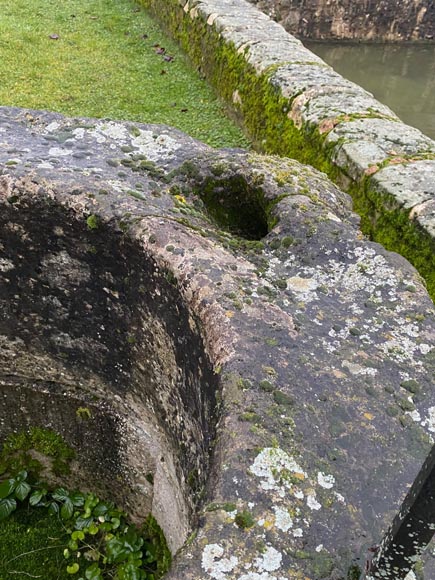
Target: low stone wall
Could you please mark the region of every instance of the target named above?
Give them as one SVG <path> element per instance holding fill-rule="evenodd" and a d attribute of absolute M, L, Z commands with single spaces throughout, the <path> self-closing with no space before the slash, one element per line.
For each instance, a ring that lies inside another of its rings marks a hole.
<path fill-rule="evenodd" d="M 222 96 L 252 139 L 257 150 L 292 157 L 322 170 L 353 195 L 356 210 L 362 215 L 362 230 L 389 249 L 399 252 L 411 261 L 425 278 L 431 293 L 435 297 L 435 143 L 417 130 L 402 123 L 391 110 L 374 99 L 372 95 L 339 75 L 280 26 L 244 0 L 142 0 L 179 41 L 194 63 Z"/>
<path fill-rule="evenodd" d="M 407 41 L 432 41 L 435 36 L 435 3 L 431 0 L 364 0 L 356 2 L 352 0 L 248 0 L 285 27 L 289 32 L 301 38 L 320 39 L 342 39 L 349 40 L 402 42 Z"/>
<path fill-rule="evenodd" d="M 88 119 L 70 119 L 42 112 L 0 108 L 0 335 L 0 437 L 34 426 L 51 428 L 62 434 L 77 455 L 76 477 L 90 489 L 96 486 L 140 520 L 150 509 L 164 529 L 174 554 L 181 544 L 168 580 L 215 580 L 358 579 L 373 546 L 378 544 L 429 450 L 435 429 L 435 398 L 433 393 L 435 310 L 416 270 L 403 258 L 362 237 L 348 197 L 320 173 L 295 161 L 237 151 L 215 151 L 170 128 Z M 434 561 L 428 551 L 427 578 L 434 578 Z"/>

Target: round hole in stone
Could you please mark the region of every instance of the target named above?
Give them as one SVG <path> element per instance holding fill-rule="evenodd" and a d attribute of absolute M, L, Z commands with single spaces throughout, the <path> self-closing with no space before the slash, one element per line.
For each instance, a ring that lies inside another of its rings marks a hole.
<path fill-rule="evenodd" d="M 199 187 L 198 192 L 205 204 L 210 215 L 219 226 L 229 231 L 233 234 L 249 240 L 260 240 L 266 236 L 269 231 L 267 204 L 261 187 L 252 183 L 252 175 L 249 180 L 245 175 L 234 173 L 226 176 L 205 178 Z"/>
<path fill-rule="evenodd" d="M 37 200 L 24 197 L 17 206 L 4 204 L 0 217 L 1 236 L 0 291 L 0 443 L 9 435 L 35 427 L 54 430 L 76 453 L 68 476 L 57 476 L 48 470 L 45 474 L 53 483 L 94 492 L 125 510 L 133 522 L 139 523 L 151 512 L 163 530 L 172 554 L 181 547 L 194 525 L 197 502 L 207 480 L 210 448 L 216 422 L 216 378 L 205 350 L 198 321 L 186 306 L 171 274 L 134 241 L 110 226 L 101 225 L 91 229 L 84 218 L 48 199 Z"/>

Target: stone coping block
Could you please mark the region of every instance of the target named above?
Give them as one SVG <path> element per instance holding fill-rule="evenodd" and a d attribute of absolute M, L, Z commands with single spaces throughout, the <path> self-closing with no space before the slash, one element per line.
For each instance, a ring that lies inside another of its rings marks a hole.
<path fill-rule="evenodd" d="M 412 175 L 425 160 L 435 160 L 435 143 L 416 129 L 407 126 L 386 106 L 378 102 L 370 93 L 353 83 L 344 79 L 275 22 L 244 0 L 141 0 L 168 29 L 231 108 L 259 151 L 292 157 L 326 172 L 332 179 L 353 196 L 356 210 L 362 217 L 362 228 L 364 232 L 390 249 L 403 253 L 419 270 L 426 280 L 431 296 L 435 297 L 435 265 L 434 218 L 426 212 L 424 220 L 418 219 L 418 208 L 402 203 L 402 194 L 396 185 L 409 170 Z M 413 189 L 416 201 L 429 194 L 422 183 L 411 178 L 403 184 L 405 190 Z M 435 173 L 430 179 L 435 183 Z"/>
<path fill-rule="evenodd" d="M 435 396 L 433 391 L 435 311 L 418 272 L 403 258 L 362 237 L 350 199 L 321 173 L 292 160 L 234 150 L 216 151 L 169 127 L 86 119 L 68 119 L 56 114 L 1 107 L 0 112 L 0 406 L 0 437 L 33 426 L 49 427 L 61 433 L 80 459 L 64 483 L 95 489 L 120 503 L 136 522 L 151 510 L 164 530 L 176 559 L 167 577 L 173 580 L 229 580 L 340 579 L 359 578 L 372 547 L 379 543 L 431 447 L 435 430 Z M 427 577 L 433 577 L 434 564 L 428 552 Z"/>

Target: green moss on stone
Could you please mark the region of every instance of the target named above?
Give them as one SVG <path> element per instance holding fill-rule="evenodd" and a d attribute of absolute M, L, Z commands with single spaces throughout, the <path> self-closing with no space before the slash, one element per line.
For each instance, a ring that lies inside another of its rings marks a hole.
<path fill-rule="evenodd" d="M 285 393 L 279 390 L 275 390 L 273 394 L 274 401 L 279 405 L 284 407 L 291 408 L 294 406 L 294 399 Z"/>
<path fill-rule="evenodd" d="M 90 230 L 94 230 L 98 229 L 100 225 L 100 221 L 99 217 L 93 214 L 89 216 L 88 217 L 86 221 L 87 225 Z"/>
<path fill-rule="evenodd" d="M 252 515 L 248 510 L 244 510 L 242 511 L 237 513 L 236 517 L 235 518 L 235 522 L 238 527 L 243 529 L 247 529 L 251 528 L 256 524 L 255 520 Z"/>
<path fill-rule="evenodd" d="M 37 427 L 32 427 L 27 431 L 22 431 L 15 434 L 11 434 L 4 440 L 0 457 L 0 473 L 15 473 L 24 469 L 38 475 L 42 468 L 42 464 L 32 456 L 31 452 L 35 451 L 50 459 L 53 471 L 57 475 L 68 474 L 70 469 L 69 465 L 75 455 L 74 450 L 68 446 L 60 435 L 51 430 Z"/>

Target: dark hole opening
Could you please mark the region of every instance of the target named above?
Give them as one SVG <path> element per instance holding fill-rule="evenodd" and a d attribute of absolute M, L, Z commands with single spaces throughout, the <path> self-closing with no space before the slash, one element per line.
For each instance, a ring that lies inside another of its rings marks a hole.
<path fill-rule="evenodd" d="M 249 183 L 243 175 L 233 175 L 228 177 L 217 178 L 207 177 L 201 186 L 199 193 L 205 204 L 210 215 L 219 226 L 233 234 L 249 240 L 260 240 L 266 236 L 269 231 L 269 227 L 267 211 L 267 204 L 262 189 Z"/>

